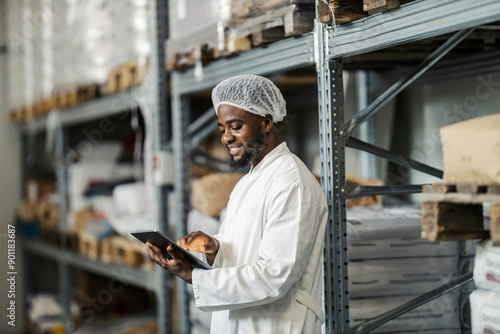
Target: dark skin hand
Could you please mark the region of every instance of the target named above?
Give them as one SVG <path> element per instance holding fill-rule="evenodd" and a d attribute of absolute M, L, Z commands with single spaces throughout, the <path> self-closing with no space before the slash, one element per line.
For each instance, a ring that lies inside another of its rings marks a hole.
<path fill-rule="evenodd" d="M 184 258 L 182 254 L 175 250 L 172 246 L 168 246 L 167 249 L 168 254 L 173 258 L 170 259 L 166 258 L 160 249 L 147 241 L 147 250 L 150 257 L 153 261 L 171 273 L 179 277 L 188 283 L 192 283 L 192 269 L 190 263 Z M 187 250 L 192 250 L 201 253 L 205 253 L 209 264 L 212 265 L 220 246 L 217 240 L 200 231 L 190 233 L 177 241 L 178 244 Z"/>

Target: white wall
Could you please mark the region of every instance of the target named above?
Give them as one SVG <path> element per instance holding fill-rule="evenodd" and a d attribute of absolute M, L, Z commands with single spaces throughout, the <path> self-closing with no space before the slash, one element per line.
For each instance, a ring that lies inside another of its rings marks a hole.
<path fill-rule="evenodd" d="M 23 333 L 23 321 L 21 312 L 24 306 L 23 295 L 21 289 L 22 278 L 20 258 L 21 254 L 21 249 L 18 242 L 16 249 L 16 292 L 15 300 L 16 304 L 16 327 L 8 326 L 7 309 L 9 302 L 8 293 L 10 289 L 6 283 L 8 270 L 7 263 L 7 225 L 13 223 L 13 214 L 16 206 L 19 202 L 21 194 L 20 167 L 20 143 L 19 134 L 16 127 L 8 121 L 8 116 L 6 96 L 7 83 L 6 74 L 6 54 L 0 54 L 0 282 L 0 326 L 0 333 Z M 0 45 L 7 44 L 6 20 L 5 16 L 7 0 L 0 0 Z M 16 241 L 19 241 L 19 235 L 16 235 Z"/>

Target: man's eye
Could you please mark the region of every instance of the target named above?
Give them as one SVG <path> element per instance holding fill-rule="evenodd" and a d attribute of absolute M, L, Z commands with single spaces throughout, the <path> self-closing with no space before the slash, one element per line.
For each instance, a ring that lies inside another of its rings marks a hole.
<path fill-rule="evenodd" d="M 241 129 L 241 126 L 237 126 L 239 127 L 232 127 L 231 129 L 236 131 Z"/>
<path fill-rule="evenodd" d="M 224 134 L 224 129 L 220 129 L 220 134 Z"/>

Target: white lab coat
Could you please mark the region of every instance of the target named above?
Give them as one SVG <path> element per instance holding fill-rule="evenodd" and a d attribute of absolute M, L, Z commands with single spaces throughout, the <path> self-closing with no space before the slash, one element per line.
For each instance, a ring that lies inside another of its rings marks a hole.
<path fill-rule="evenodd" d="M 203 311 L 212 311 L 211 334 L 245 333 L 272 334 L 287 333 L 321 333 L 321 325 L 324 319 L 322 304 L 323 282 L 323 250 L 327 211 L 326 199 L 318 182 L 303 163 L 283 143 L 265 156 L 262 161 L 238 182 L 230 197 L 227 209 L 227 215 L 216 237 L 221 245 L 213 265 L 213 270 L 193 270 L 192 283 L 196 306 Z"/>

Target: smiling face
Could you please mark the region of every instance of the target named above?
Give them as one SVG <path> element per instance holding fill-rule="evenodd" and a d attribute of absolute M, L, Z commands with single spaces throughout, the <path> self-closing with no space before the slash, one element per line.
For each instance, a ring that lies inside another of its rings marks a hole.
<path fill-rule="evenodd" d="M 218 124 L 221 135 L 221 141 L 228 149 L 231 156 L 231 166 L 235 168 L 243 168 L 250 164 L 254 166 L 258 164 L 266 154 L 274 148 L 269 145 L 268 134 L 272 126 L 272 120 L 267 117 L 262 117 L 248 112 L 233 106 L 221 104 L 218 109 Z"/>

